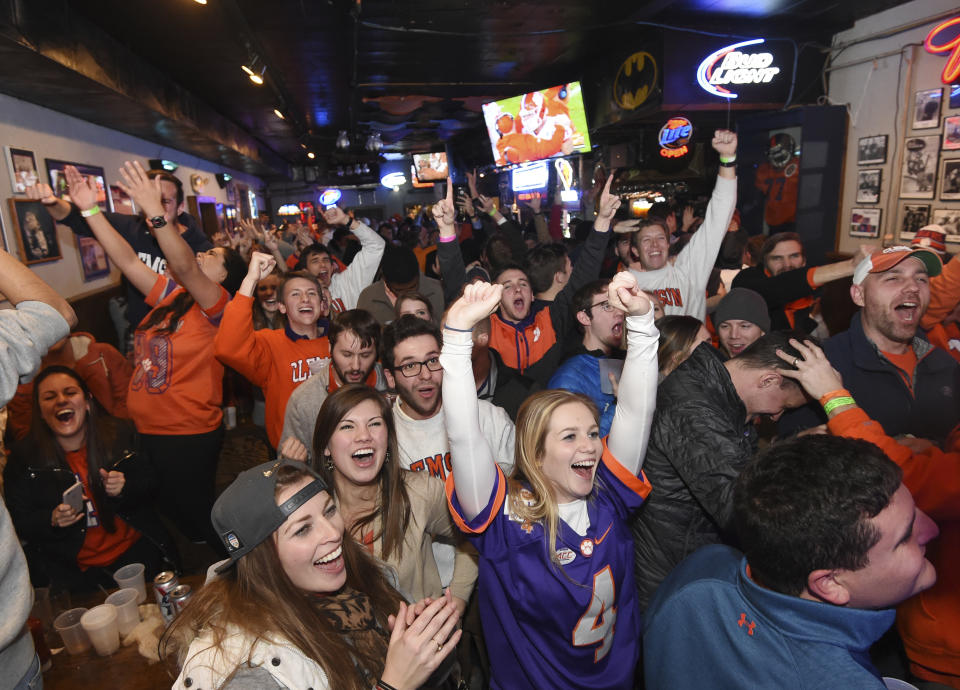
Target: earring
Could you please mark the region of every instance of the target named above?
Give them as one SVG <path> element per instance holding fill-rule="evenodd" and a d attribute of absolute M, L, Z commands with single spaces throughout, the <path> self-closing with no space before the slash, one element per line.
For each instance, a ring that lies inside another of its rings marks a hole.
<path fill-rule="evenodd" d="M 389 449 L 387 449 L 385 455 L 384 464 L 389 463 L 391 458 L 391 454 Z"/>
<path fill-rule="evenodd" d="M 334 469 L 334 465 L 332 460 L 332 456 L 328 454 L 325 454 L 326 460 L 325 468 L 328 472 L 332 472 Z"/>

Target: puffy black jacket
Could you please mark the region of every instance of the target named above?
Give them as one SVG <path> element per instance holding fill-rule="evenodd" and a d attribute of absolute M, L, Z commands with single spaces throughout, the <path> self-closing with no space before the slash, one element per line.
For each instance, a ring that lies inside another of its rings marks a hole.
<path fill-rule="evenodd" d="M 75 482 L 75 477 L 65 460 L 53 464 L 41 463 L 29 436 L 14 447 L 4 473 L 6 503 L 18 535 L 24 543 L 33 581 L 42 583 L 49 579 L 52 585 L 69 587 L 78 568 L 76 558 L 85 539 L 86 520 L 82 519 L 69 527 L 59 528 L 51 527 L 51 512 L 62 500 L 62 493 Z M 176 549 L 168 533 L 151 506 L 156 481 L 152 465 L 144 455 L 134 454 L 116 468 L 125 474 L 125 485 L 120 495 L 114 498 L 108 497 L 115 514 L 141 533 L 141 538 L 151 540 L 174 570 L 179 569 Z M 127 451 L 137 452 L 137 438 L 132 424 L 124 420 L 115 420 L 116 432 L 110 456 L 119 460 Z"/>
<path fill-rule="evenodd" d="M 659 386 L 649 446 L 642 469 L 654 488 L 631 524 L 635 540 L 635 572 L 641 611 L 645 609 L 654 590 L 672 569 L 688 555 L 703 545 L 721 542 L 735 544 L 732 532 L 732 499 L 734 484 L 740 472 L 756 451 L 757 436 L 753 425 L 746 422 L 746 410 L 721 359 L 709 343 L 704 343 Z"/>

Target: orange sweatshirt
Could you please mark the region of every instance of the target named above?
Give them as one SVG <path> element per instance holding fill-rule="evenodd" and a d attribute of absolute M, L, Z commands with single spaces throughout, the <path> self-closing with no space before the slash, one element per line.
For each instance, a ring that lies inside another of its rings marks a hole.
<path fill-rule="evenodd" d="M 960 689 L 960 435 L 957 429 L 947 443 L 947 453 L 934 446 L 920 453 L 915 453 L 885 434 L 881 426 L 869 418 L 861 408 L 852 408 L 833 417 L 828 424 L 831 434 L 867 440 L 879 446 L 903 471 L 903 482 L 913 494 L 917 507 L 929 514 L 940 526 L 940 537 L 928 545 L 926 554 L 937 570 L 937 582 L 933 587 L 903 602 L 897 609 L 897 625 L 915 676 Z"/>
<path fill-rule="evenodd" d="M 330 357 L 329 341 L 326 337 L 311 339 L 303 338 L 295 339 L 284 329 L 254 331 L 252 320 L 253 298 L 237 294 L 225 308 L 221 325 L 214 343 L 214 353 L 220 361 L 234 369 L 263 390 L 265 399 L 265 412 L 266 430 L 270 441 L 275 448 L 280 440 L 287 401 L 294 390 L 311 375 L 310 363 Z"/>

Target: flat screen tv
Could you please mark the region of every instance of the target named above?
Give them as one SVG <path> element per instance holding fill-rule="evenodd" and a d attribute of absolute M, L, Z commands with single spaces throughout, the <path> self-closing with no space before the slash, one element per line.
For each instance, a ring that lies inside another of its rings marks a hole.
<path fill-rule="evenodd" d="M 497 166 L 506 166 L 590 151 L 590 142 L 580 83 L 573 82 L 482 105 L 494 160 Z"/>
<path fill-rule="evenodd" d="M 449 173 L 446 152 L 435 152 L 431 153 L 413 154 L 413 166 L 417 179 L 421 183 L 426 183 L 447 180 Z"/>

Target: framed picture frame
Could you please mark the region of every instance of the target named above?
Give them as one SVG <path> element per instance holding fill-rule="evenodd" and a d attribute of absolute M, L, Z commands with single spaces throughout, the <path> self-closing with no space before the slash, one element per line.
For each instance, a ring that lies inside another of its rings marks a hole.
<path fill-rule="evenodd" d="M 858 170 L 856 203 L 878 203 L 881 189 L 882 173 L 882 169 L 878 168 L 864 169 Z"/>
<path fill-rule="evenodd" d="M 904 154 L 901 175 L 900 198 L 933 199 L 936 185 L 937 164 L 939 157 L 940 135 L 927 136 L 907 137 L 904 143 Z"/>
<path fill-rule="evenodd" d="M 912 240 L 918 230 L 929 223 L 931 206 L 928 204 L 905 204 L 902 208 L 898 235 L 899 239 Z"/>
<path fill-rule="evenodd" d="M 935 128 L 939 127 L 940 121 L 940 111 L 942 96 L 942 88 L 919 91 L 915 92 L 914 113 L 912 125 L 912 129 L 922 129 Z"/>
<path fill-rule="evenodd" d="M 960 199 L 960 158 L 954 158 L 950 159 L 943 159 L 941 163 L 941 172 L 940 193 L 939 198 L 945 200 L 953 200 Z"/>
<path fill-rule="evenodd" d="M 858 150 L 857 165 L 869 165 L 884 164 L 886 161 L 888 136 L 884 134 L 860 138 L 858 141 Z"/>
<path fill-rule="evenodd" d="M 950 88 L 949 99 L 949 109 L 955 109 L 960 108 L 960 84 L 953 84 L 948 88 Z"/>
<path fill-rule="evenodd" d="M 103 248 L 97 240 L 92 237 L 76 236 L 79 257 L 84 282 L 89 282 L 109 275 L 111 270 L 109 260 Z"/>
<path fill-rule="evenodd" d="M 851 220 L 850 237 L 878 238 L 880 235 L 880 227 L 881 209 L 877 208 L 853 208 L 851 212 Z"/>
<path fill-rule="evenodd" d="M 943 150 L 960 150 L 960 114 L 953 116 L 944 117 L 944 135 L 942 145 Z"/>
<path fill-rule="evenodd" d="M 69 165 L 76 167 L 79 173 L 85 177 L 92 177 L 97 190 L 97 198 L 100 209 L 105 212 L 111 211 L 109 204 L 104 169 L 101 167 L 53 159 L 45 159 L 50 184 L 55 195 L 63 200 L 70 201 L 66 180 L 64 174 L 64 168 Z"/>
<path fill-rule="evenodd" d="M 134 201 L 117 185 L 109 185 L 110 200 L 113 212 L 118 213 L 132 215 L 137 215 L 137 210 Z"/>
<path fill-rule="evenodd" d="M 16 195 L 25 194 L 27 187 L 35 184 L 41 179 L 38 172 L 34 153 L 29 150 L 5 146 L 4 150 L 11 182 L 12 193 Z"/>
<path fill-rule="evenodd" d="M 960 209 L 956 208 L 936 208 L 932 210 L 930 223 L 941 225 L 947 233 L 946 240 L 949 243 L 960 244 Z"/>
<path fill-rule="evenodd" d="M 62 256 L 54 221 L 39 200 L 31 200 L 10 198 L 8 202 L 15 235 L 23 263 L 27 265 L 61 260 Z"/>

